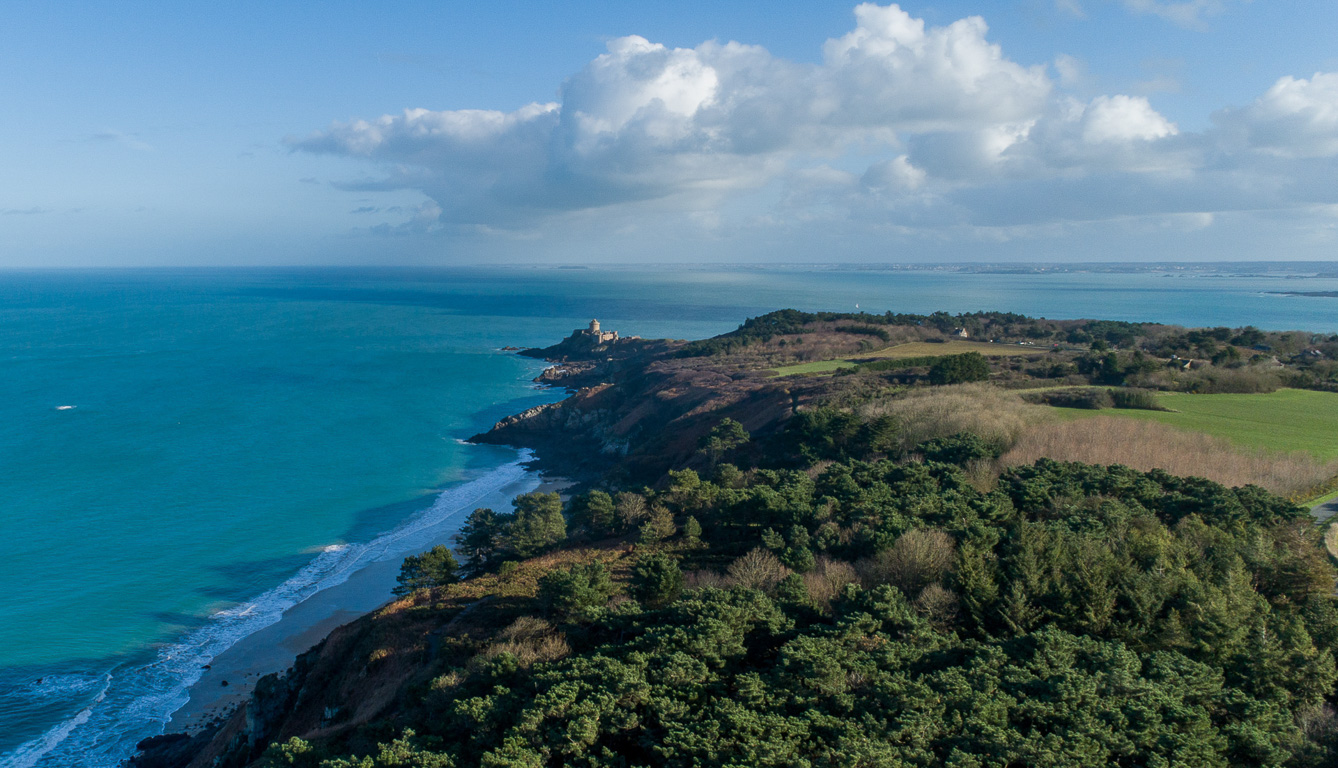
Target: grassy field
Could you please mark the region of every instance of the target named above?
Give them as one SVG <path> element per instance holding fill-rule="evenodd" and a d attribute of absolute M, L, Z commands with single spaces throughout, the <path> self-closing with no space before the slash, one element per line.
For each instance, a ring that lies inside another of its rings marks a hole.
<path fill-rule="evenodd" d="M 1049 347 L 953 340 L 941 343 L 914 342 L 893 346 L 877 351 L 862 354 L 851 358 L 861 360 L 870 358 L 895 359 L 914 357 L 952 355 L 974 351 L 986 356 L 1042 355 L 1049 351 Z"/>
<path fill-rule="evenodd" d="M 974 351 L 986 356 L 1041 355 L 1049 350 L 1045 347 L 1038 347 L 953 340 L 942 343 L 914 342 L 892 346 L 876 351 L 861 353 L 850 358 L 810 362 L 780 367 L 774 370 L 776 376 L 829 373 L 844 368 L 854 367 L 857 361 L 866 361 L 872 359 L 901 359 L 915 357 L 954 355 Z"/>
<path fill-rule="evenodd" d="M 775 376 L 827 373 L 844 368 L 854 368 L 856 364 L 847 360 L 840 359 L 834 360 L 818 361 L 779 367 L 773 370 Z"/>
<path fill-rule="evenodd" d="M 1167 412 L 1131 410 L 1101 410 L 1101 414 L 1160 422 L 1183 429 L 1197 431 L 1224 438 L 1241 445 L 1275 451 L 1305 451 L 1322 460 L 1338 459 L 1338 394 L 1303 390 L 1284 389 L 1268 394 L 1191 394 L 1169 393 L 1158 396 L 1160 403 L 1173 411 Z"/>

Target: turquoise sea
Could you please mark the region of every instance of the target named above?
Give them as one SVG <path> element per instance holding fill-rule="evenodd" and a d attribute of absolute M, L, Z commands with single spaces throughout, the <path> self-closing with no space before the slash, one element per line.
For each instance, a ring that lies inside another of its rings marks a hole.
<path fill-rule="evenodd" d="M 0 766 L 117 765 L 141 738 L 158 733 L 202 665 L 238 638 L 275 620 L 283 609 L 345 576 L 379 540 L 416 522 L 458 520 L 476 497 L 524 475 L 517 451 L 461 443 L 502 416 L 561 395 L 532 385 L 543 363 L 501 351 L 500 347 L 547 345 L 594 318 L 625 334 L 696 339 L 732 329 L 747 317 L 778 308 L 919 312 L 1005 310 L 1056 318 L 1081 317 L 1338 332 L 1338 298 L 1284 296 L 1280 291 L 1338 291 L 1338 279 L 1132 273 L 993 274 L 781 268 L 516 268 L 398 269 L 41 271 L 0 273 Z"/>

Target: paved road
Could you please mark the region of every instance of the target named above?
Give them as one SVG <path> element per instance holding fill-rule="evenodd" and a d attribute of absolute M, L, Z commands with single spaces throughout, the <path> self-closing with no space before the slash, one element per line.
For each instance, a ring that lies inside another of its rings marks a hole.
<path fill-rule="evenodd" d="M 1338 514 L 1338 499 L 1334 499 L 1324 503 L 1312 507 L 1311 512 L 1316 518 L 1321 523 L 1328 521 L 1328 519 Z"/>

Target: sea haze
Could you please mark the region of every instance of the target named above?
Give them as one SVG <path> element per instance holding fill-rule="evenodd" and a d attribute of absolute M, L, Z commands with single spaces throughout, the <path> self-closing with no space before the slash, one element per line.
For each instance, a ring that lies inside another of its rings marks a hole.
<path fill-rule="evenodd" d="M 502 346 L 547 345 L 593 317 L 626 334 L 696 339 L 732 329 L 746 317 L 778 308 L 912 312 L 1002 310 L 1056 318 L 1081 317 L 1338 332 L 1338 278 L 1142 271 L 1101 273 L 1009 273 L 811 269 L 512 268 L 438 270 L 229 270 L 0 273 L 0 630 L 0 765 L 57 765 L 72 744 L 96 744 L 100 763 L 113 764 L 135 739 L 155 732 L 180 697 L 157 695 L 257 623 L 357 564 L 356 553 L 427 509 L 444 516 L 466 511 L 473 490 L 512 481 L 520 470 L 516 451 L 460 443 L 504 415 L 560 396 L 532 385 L 542 363 L 499 351 Z"/>

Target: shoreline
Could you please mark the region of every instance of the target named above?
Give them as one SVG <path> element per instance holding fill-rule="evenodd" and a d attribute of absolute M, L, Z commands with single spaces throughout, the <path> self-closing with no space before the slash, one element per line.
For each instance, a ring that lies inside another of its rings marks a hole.
<path fill-rule="evenodd" d="M 395 599 L 392 594 L 403 558 L 440 544 L 451 545 L 453 536 L 473 508 L 484 507 L 505 510 L 516 495 L 533 491 L 560 492 L 572 483 L 561 477 L 543 477 L 539 471 L 526 469 L 522 477 L 493 490 L 482 492 L 442 519 L 409 536 L 352 573 L 343 582 L 318 591 L 284 610 L 278 621 L 245 636 L 213 658 L 195 683 L 187 689 L 188 701 L 169 715 L 162 733 L 197 733 L 245 702 L 261 677 L 289 669 L 298 656 L 323 641 L 334 629 L 377 610 Z M 448 487 L 436 495 L 434 501 L 454 489 Z M 522 457 L 522 465 L 532 462 Z"/>

